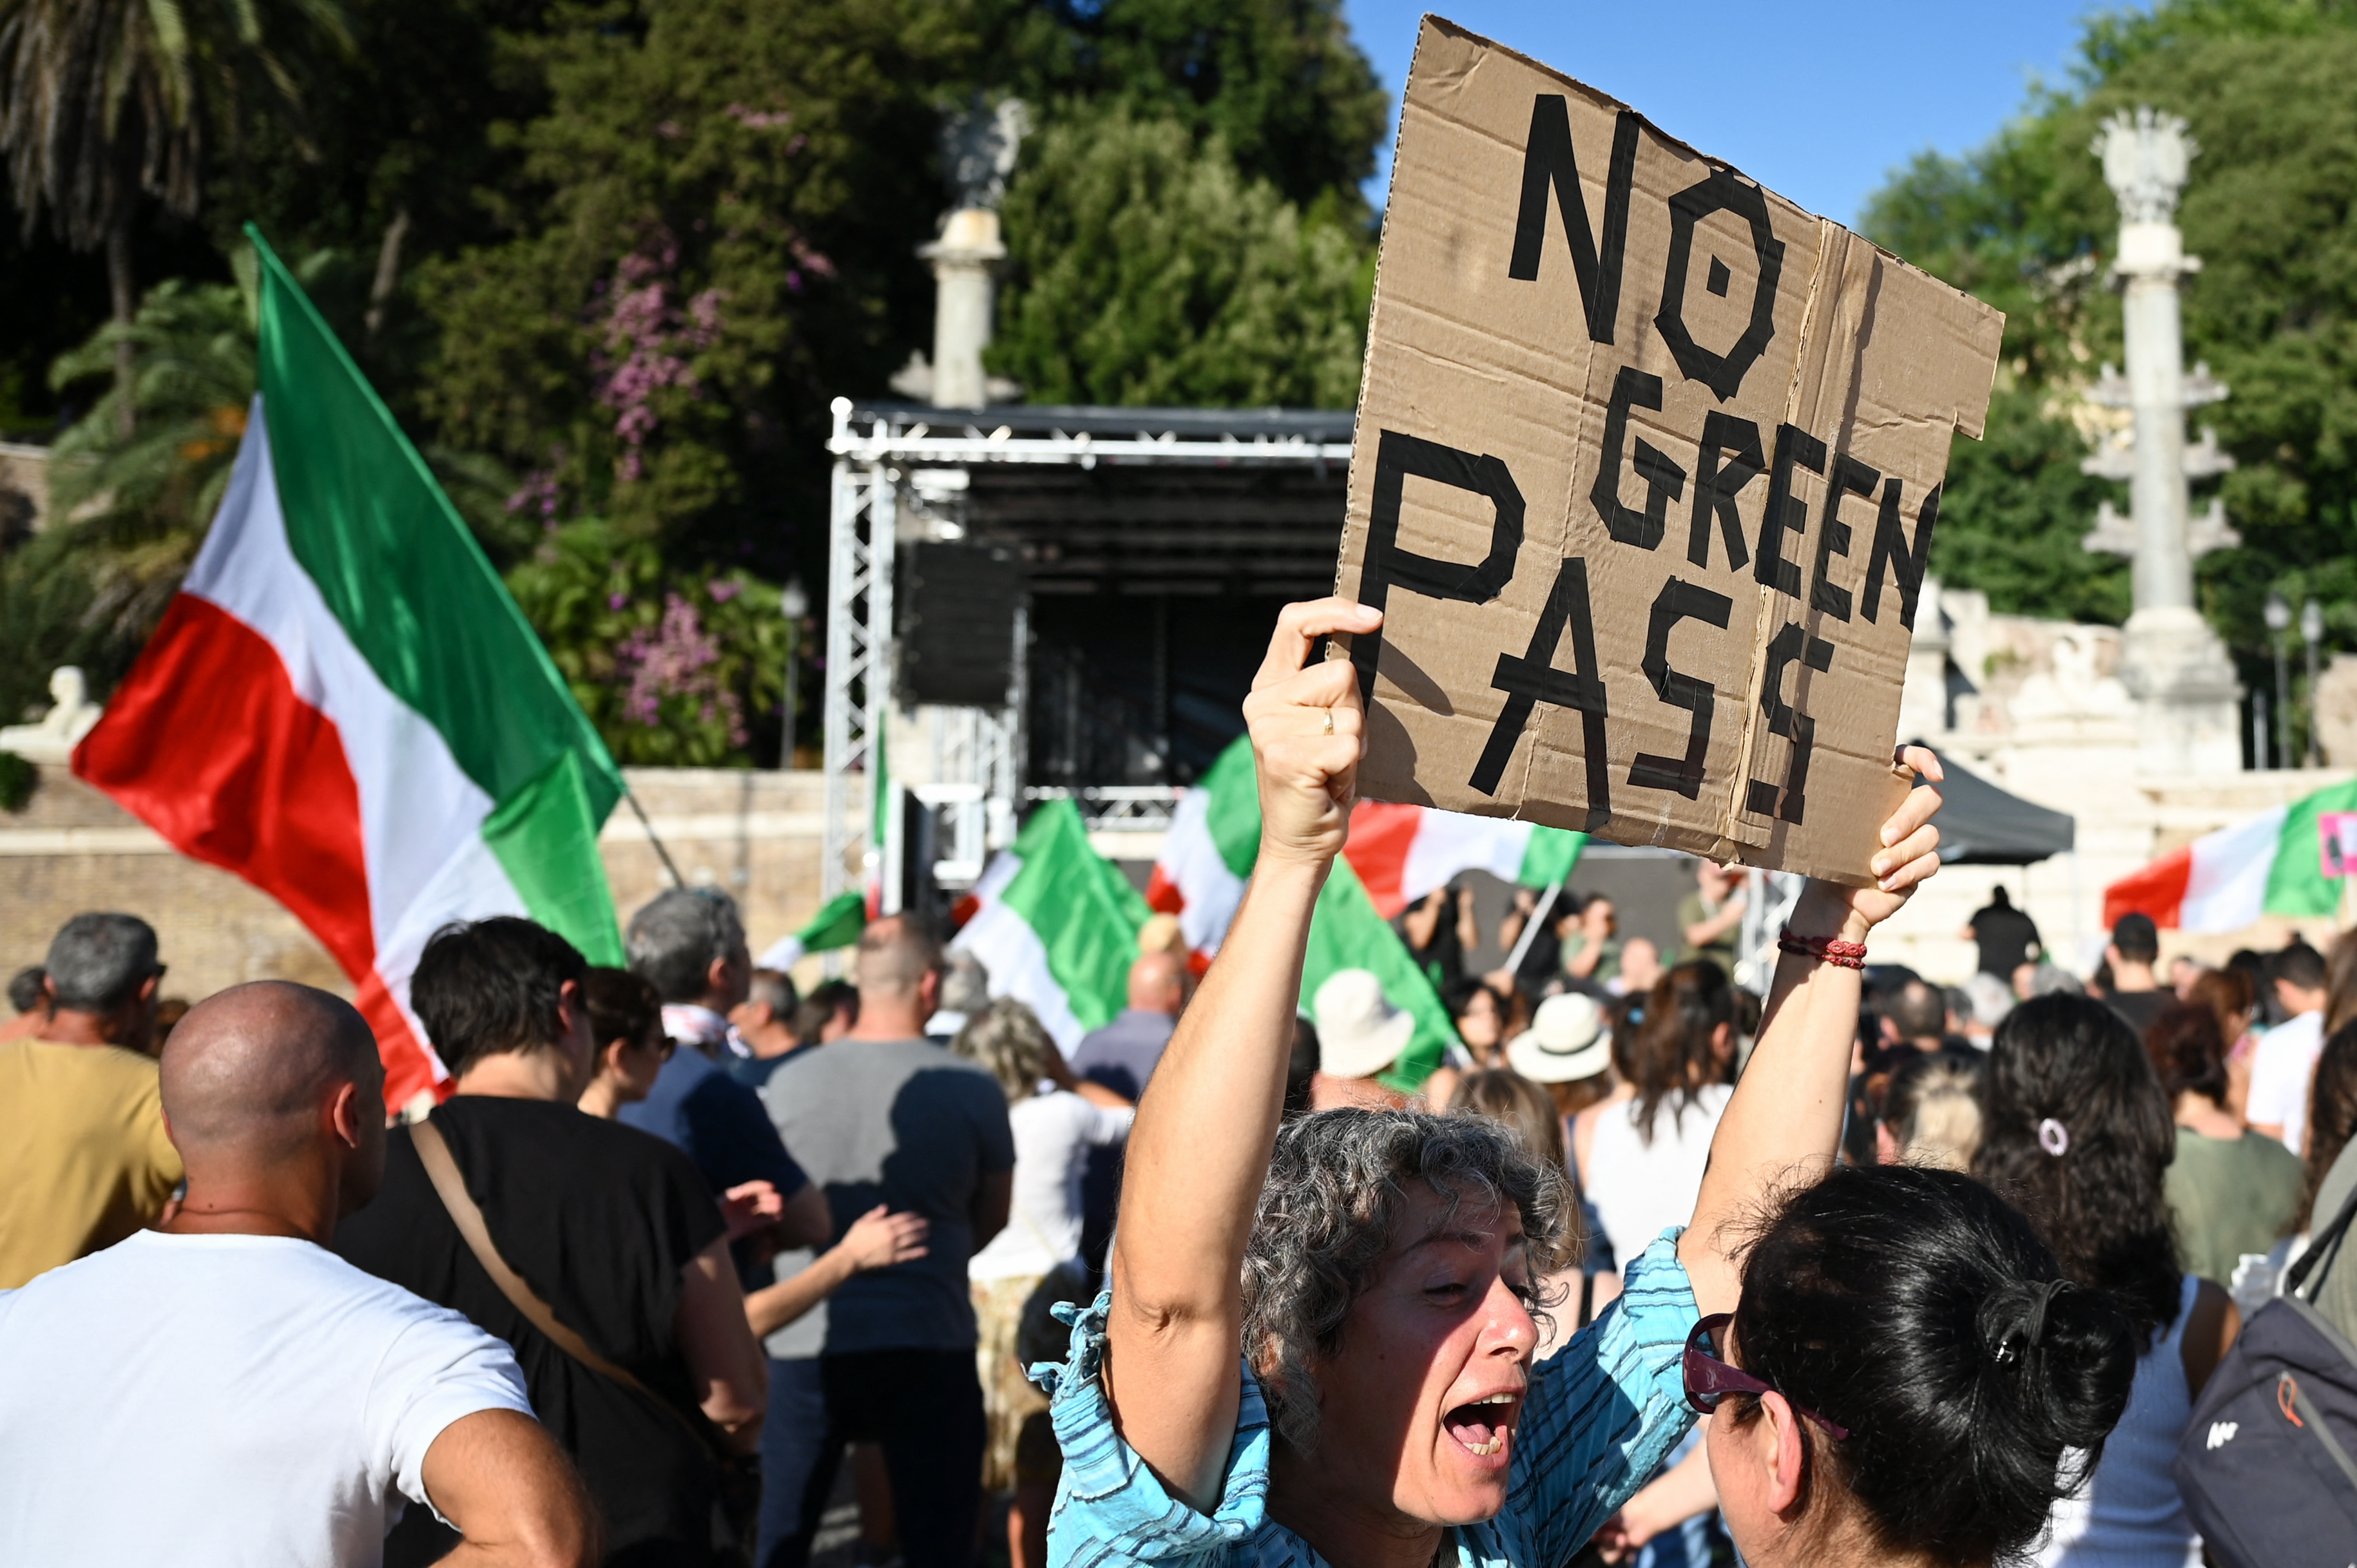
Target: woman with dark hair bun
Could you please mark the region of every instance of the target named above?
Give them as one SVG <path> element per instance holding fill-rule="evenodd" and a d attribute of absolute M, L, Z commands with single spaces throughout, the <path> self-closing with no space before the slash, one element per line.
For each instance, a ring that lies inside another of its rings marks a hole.
<path fill-rule="evenodd" d="M 1898 1561 L 1976 1566 L 2014 1560 L 2040 1535 L 2056 1503 L 2093 1466 L 2129 1398 L 2139 1348 L 2132 1325 L 2107 1294 L 2069 1283 L 2026 1219 L 1981 1184 L 1957 1172 L 1900 1165 L 1840 1169 L 1792 1197 L 1747 1253 L 1736 1312 L 1700 1324 L 1685 1369 L 1690 1402 L 1720 1410 L 1706 1437 L 1722 1511 L 1737 1547 L 1751 1568 L 1838 1568 Z"/>
<path fill-rule="evenodd" d="M 2023 1004 L 1998 1026 L 1990 1054 L 1982 1141 L 1974 1172 L 2022 1207 L 2073 1284 L 2110 1294 L 2128 1317 L 2138 1355 L 2134 1388 L 2125 1415 L 2089 1481 L 2055 1505 L 2052 1534 L 2037 1560 L 2044 1565 L 2200 1563 L 2201 1552 L 2171 1476 L 2171 1463 L 2196 1397 L 2240 1329 L 2239 1316 L 2223 1288 L 2182 1271 L 2163 1186 L 2176 1147 L 2170 1104 L 2141 1044 L 2119 1014 L 2088 998 L 2056 993 Z"/>

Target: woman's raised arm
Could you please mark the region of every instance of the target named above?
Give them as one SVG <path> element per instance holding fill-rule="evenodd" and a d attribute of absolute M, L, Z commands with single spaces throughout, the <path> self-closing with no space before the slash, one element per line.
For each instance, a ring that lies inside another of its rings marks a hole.
<path fill-rule="evenodd" d="M 1159 1062 L 1131 1133 L 1113 1258 L 1105 1387 L 1124 1437 L 1173 1495 L 1207 1512 L 1215 1505 L 1239 1411 L 1243 1257 L 1279 1123 L 1309 919 L 1325 878 L 1346 837 L 1362 740 L 1362 713 L 1352 664 L 1346 660 L 1309 662 L 1329 633 L 1368 634 L 1382 624 L 1379 611 L 1331 598 L 1285 608 L 1244 710 L 1254 746 L 1263 821 L 1255 873 L 1214 962 Z"/>
<path fill-rule="evenodd" d="M 1739 1293 L 1739 1273 L 1732 1253 L 1762 1199 L 1789 1182 L 1813 1182 L 1831 1168 L 1840 1135 L 1861 993 L 1860 972 L 1789 952 L 1780 959 L 1755 1050 L 1714 1137 L 1695 1213 L 1679 1250 L 1702 1315 L 1733 1311 Z M 1863 943 L 1873 927 L 1898 911 L 1919 884 L 1938 870 L 1938 831 L 1929 823 L 1939 806 L 1939 759 L 1926 748 L 1908 747 L 1901 759 L 1921 780 L 1882 828 L 1869 869 L 1878 885 L 1864 889 L 1812 880 L 1788 922 L 1795 937 Z"/>

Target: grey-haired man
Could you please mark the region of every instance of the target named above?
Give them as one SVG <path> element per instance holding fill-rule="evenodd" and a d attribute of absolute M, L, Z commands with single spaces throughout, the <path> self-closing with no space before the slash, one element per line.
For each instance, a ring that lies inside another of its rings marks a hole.
<path fill-rule="evenodd" d="M 59 930 L 47 956 L 45 987 L 51 1012 L 38 1036 L 0 1041 L 0 1289 L 13 1289 L 50 1269 L 115 1243 L 157 1219 L 184 1171 L 163 1122 L 156 1064 L 147 1053 L 155 1034 L 156 989 L 164 972 L 153 929 L 134 915 L 96 912 L 77 915 Z"/>

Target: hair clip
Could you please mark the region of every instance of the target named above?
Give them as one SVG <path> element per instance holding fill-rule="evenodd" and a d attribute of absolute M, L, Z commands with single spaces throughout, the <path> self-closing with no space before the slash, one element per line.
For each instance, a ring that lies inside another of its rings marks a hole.
<path fill-rule="evenodd" d="M 2040 1121 L 2037 1130 L 2038 1142 L 2044 1152 L 2051 1157 L 2061 1158 L 2067 1153 L 2070 1144 L 2069 1133 L 2063 1123 L 2056 1119 L 2050 1117 Z"/>

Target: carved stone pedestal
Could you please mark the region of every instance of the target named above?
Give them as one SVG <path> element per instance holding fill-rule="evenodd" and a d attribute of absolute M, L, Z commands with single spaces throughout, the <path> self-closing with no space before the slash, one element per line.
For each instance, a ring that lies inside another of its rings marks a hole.
<path fill-rule="evenodd" d="M 2236 772 L 2242 765 L 2237 677 L 2227 650 L 2199 612 L 2186 607 L 2151 607 L 2135 611 L 2125 627 L 2120 678 L 2136 702 L 2138 771 L 2148 774 L 2210 774 Z"/>

